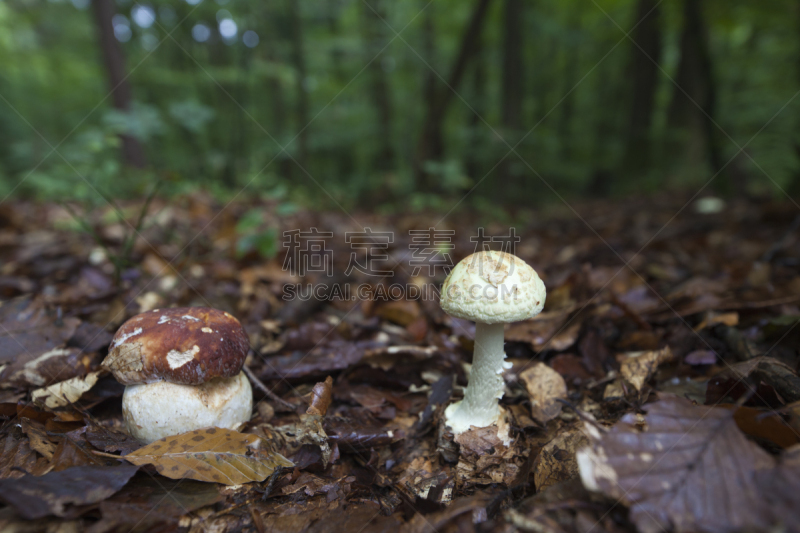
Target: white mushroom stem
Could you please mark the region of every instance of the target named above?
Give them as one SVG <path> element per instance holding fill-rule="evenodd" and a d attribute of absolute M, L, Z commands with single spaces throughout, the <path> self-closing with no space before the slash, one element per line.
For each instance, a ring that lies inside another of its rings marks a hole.
<path fill-rule="evenodd" d="M 502 411 L 498 403 L 504 392 L 504 382 L 502 375 L 505 368 L 504 337 L 504 323 L 490 324 L 477 322 L 476 325 L 473 361 L 468 384 L 463 401 L 449 405 L 445 412 L 447 424 L 456 435 L 468 430 L 470 426 L 487 427 L 496 424 L 501 425 Z"/>

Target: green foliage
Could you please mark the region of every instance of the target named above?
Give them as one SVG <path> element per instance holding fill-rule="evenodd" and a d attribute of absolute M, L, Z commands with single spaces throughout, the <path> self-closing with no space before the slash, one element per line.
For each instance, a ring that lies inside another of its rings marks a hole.
<path fill-rule="evenodd" d="M 291 201 L 349 208 L 384 205 L 384 210 L 448 209 L 475 186 L 460 208 L 486 209 L 495 202 L 530 206 L 555 199 L 546 182 L 563 195 L 588 193 L 602 183 L 604 192 L 637 192 L 667 188 L 696 188 L 714 175 L 704 154 L 683 147 L 697 145 L 697 131 L 669 129 L 669 113 L 680 56 L 679 42 L 684 20 L 680 2 L 660 3 L 663 43 L 652 128 L 653 156 L 646 166 L 623 170 L 631 102 L 630 61 L 634 46 L 623 33 L 633 27 L 636 0 L 523 2 L 523 98 L 518 129 L 506 127 L 501 123 L 505 2 L 493 1 L 485 20 L 477 54 L 470 62 L 443 122 L 444 154 L 440 161 L 415 161 L 426 112 L 426 83 L 443 93 L 475 3 L 450 0 L 400 2 L 368 1 L 386 21 L 382 22 L 362 0 L 201 1 L 169 0 L 148 4 L 116 0 L 120 24 L 127 24 L 131 38 L 120 43 L 135 102 L 127 113 L 113 109 L 92 11 L 83 0 L 11 0 L 0 5 L 0 199 L 8 194 L 103 203 L 103 193 L 116 198 L 142 197 L 153 179 L 175 176 L 161 191 L 173 195 L 203 186 L 223 200 L 257 195 L 283 185 Z M 794 2 L 703 2 L 717 92 L 717 137 L 724 163 L 753 138 L 731 165 L 746 175 L 750 192 L 773 193 L 798 181 L 798 109 L 800 28 Z M 260 223 L 240 228 L 239 253 L 274 254 L 274 235 Z M 144 145 L 151 171 L 131 171 L 120 164 L 120 133 L 133 136 Z M 134 21 L 133 10 L 147 4 L 155 10 L 156 22 L 143 28 Z M 218 23 L 230 16 L 238 31 L 234 39 L 221 38 Z M 198 24 L 210 28 L 210 39 L 199 43 L 192 35 Z M 246 31 L 256 32 L 260 41 L 252 49 L 242 42 Z M 300 110 L 303 95 L 309 104 L 304 120 Z M 415 176 L 420 165 L 427 175 L 423 184 Z M 711 185 L 725 191 L 724 176 Z M 301 79 L 298 57 L 303 58 L 305 77 Z M 299 6 L 294 21 L 290 1 Z"/>

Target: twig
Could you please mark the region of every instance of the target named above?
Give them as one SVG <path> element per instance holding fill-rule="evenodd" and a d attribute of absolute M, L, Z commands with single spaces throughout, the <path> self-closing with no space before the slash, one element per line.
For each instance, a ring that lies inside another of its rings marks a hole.
<path fill-rule="evenodd" d="M 99 456 L 116 459 L 119 460 L 124 460 L 124 456 L 116 455 L 103 452 L 95 450 L 91 450 L 91 453 Z"/>
<path fill-rule="evenodd" d="M 254 386 L 263 392 L 265 392 L 269 398 L 283 406 L 285 408 L 295 411 L 297 407 L 281 398 L 271 390 L 259 379 L 255 375 L 247 365 L 243 365 L 243 370 Z"/>

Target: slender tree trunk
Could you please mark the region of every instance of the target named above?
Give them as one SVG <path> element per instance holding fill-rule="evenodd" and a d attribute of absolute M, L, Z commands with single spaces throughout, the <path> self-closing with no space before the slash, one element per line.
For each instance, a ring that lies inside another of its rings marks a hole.
<path fill-rule="evenodd" d="M 716 127 L 714 123 L 716 100 L 716 87 L 712 70 L 712 65 L 708 43 L 707 27 L 702 14 L 703 5 L 701 0 L 683 0 L 684 25 L 680 42 L 680 59 L 675 82 L 684 90 L 675 87 L 669 109 L 669 125 L 678 128 L 688 128 L 699 133 L 705 144 L 705 153 L 712 170 L 716 173 L 722 169 L 723 164 L 717 140 Z"/>
<path fill-rule="evenodd" d="M 132 99 L 131 86 L 126 78 L 124 53 L 114 35 L 112 21 L 115 11 L 113 0 L 92 0 L 92 6 L 107 76 L 114 108 L 126 112 L 130 110 Z M 126 165 L 141 168 L 146 165 L 146 160 L 142 146 L 136 138 L 128 135 L 120 135 L 123 161 Z"/>
<path fill-rule="evenodd" d="M 454 97 L 454 91 L 457 91 L 469 61 L 476 53 L 490 0 L 477 0 L 474 7 L 469 23 L 463 35 L 457 56 L 450 74 L 447 78 L 447 86 L 443 86 L 434 92 L 433 99 L 428 101 L 422 134 L 418 145 L 415 166 L 418 190 L 423 189 L 426 182 L 423 167 L 425 161 L 441 159 L 444 151 L 443 147 L 442 128 L 447 109 Z"/>
<path fill-rule="evenodd" d="M 289 8 L 279 3 L 264 4 L 263 19 L 271 22 L 266 33 L 264 45 L 267 60 L 275 64 L 280 64 L 284 62 L 284 58 L 279 54 L 283 44 L 289 39 L 290 18 L 287 14 Z M 271 105 L 270 122 L 269 130 L 281 145 L 285 146 L 292 137 L 288 131 L 290 118 L 287 112 L 287 105 L 286 89 L 278 76 L 270 75 L 267 82 L 268 96 Z M 291 179 L 295 166 L 288 153 L 278 153 L 277 158 L 278 173 L 282 178 Z M 290 145 L 286 151 L 290 152 Z"/>
<path fill-rule="evenodd" d="M 371 7 L 364 3 L 364 31 L 366 43 L 366 61 L 371 61 L 369 68 L 372 101 L 375 107 L 377 119 L 377 149 L 373 163 L 374 168 L 381 171 L 387 171 L 394 167 L 394 151 L 392 141 L 392 102 L 389 84 L 381 61 L 383 57 L 374 57 L 380 52 L 384 45 L 385 31 L 383 3 L 379 0 L 372 0 Z"/>
<path fill-rule="evenodd" d="M 522 125 L 523 70 L 523 0 L 505 0 L 504 4 L 501 100 L 501 114 L 502 134 L 506 142 L 512 146 L 516 145 L 519 138 Z M 512 169 L 517 162 L 514 154 L 504 158 L 497 172 L 507 180 L 513 180 Z M 508 148 L 503 144 L 501 150 L 504 154 Z"/>
<path fill-rule="evenodd" d="M 299 133 L 297 162 L 304 168 L 306 167 L 308 143 L 309 105 L 308 93 L 306 89 L 307 72 L 305 59 L 303 29 L 300 0 L 288 0 L 291 22 L 291 28 L 292 60 L 297 77 L 296 92 L 296 106 L 297 128 Z"/>
<path fill-rule="evenodd" d="M 512 131 L 521 128 L 522 123 L 523 73 L 524 69 L 522 52 L 524 48 L 523 37 L 523 0 L 505 0 L 503 49 L 501 101 L 501 109 L 502 123 L 505 128 Z"/>
<path fill-rule="evenodd" d="M 659 74 L 658 64 L 661 60 L 662 40 L 659 2 L 655 0 L 638 0 L 634 24 L 638 24 L 632 36 L 636 44 L 631 44 L 630 77 L 633 87 L 627 135 L 626 151 L 624 159 L 624 169 L 628 172 L 640 172 L 647 168 L 650 161 L 651 151 L 650 132 L 655 105 L 655 97 Z"/>
<path fill-rule="evenodd" d="M 479 48 L 475 58 L 472 82 L 473 107 L 477 113 L 466 110 L 469 114 L 468 125 L 469 137 L 468 152 L 465 156 L 465 169 L 467 176 L 476 182 L 483 177 L 482 163 L 486 148 L 483 142 L 485 128 L 477 114 L 484 116 L 486 107 L 485 103 L 487 99 L 486 91 L 487 77 L 485 59 L 480 43 Z"/>
<path fill-rule="evenodd" d="M 576 98 L 576 92 L 572 90 L 577 81 L 580 56 L 579 50 L 569 41 L 562 45 L 563 63 L 563 71 L 560 77 L 564 80 L 563 88 L 560 92 L 564 96 L 561 104 L 557 128 L 560 150 L 560 157 L 564 160 L 569 160 L 572 155 L 573 144 L 572 135 L 572 129 Z M 567 31 L 572 32 L 579 28 L 580 24 L 579 12 L 573 10 L 569 15 Z"/>

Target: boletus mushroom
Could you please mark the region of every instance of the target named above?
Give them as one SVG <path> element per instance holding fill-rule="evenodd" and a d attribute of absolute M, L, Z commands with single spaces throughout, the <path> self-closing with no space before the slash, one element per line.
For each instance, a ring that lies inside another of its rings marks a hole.
<path fill-rule="evenodd" d="M 119 382 L 126 385 L 122 405 L 124 421 L 131 435 L 142 442 L 149 443 L 164 437 L 211 426 L 232 429 L 249 420 L 252 412 L 252 392 L 248 379 L 241 370 L 249 349 L 249 340 L 239 321 L 228 313 L 210 307 L 155 309 L 135 316 L 122 325 L 114 337 L 102 366 L 111 372 Z"/>
<path fill-rule="evenodd" d="M 445 411 L 446 423 L 456 436 L 473 427 L 483 428 L 496 424 L 498 428 L 498 436 L 507 446 L 510 442 L 507 423 L 498 401 L 504 394 L 504 382 L 502 375 L 505 368 L 504 335 L 504 324 L 528 319 L 540 313 L 544 305 L 546 292 L 544 284 L 532 267 L 514 255 L 495 251 L 483 251 L 464 258 L 448 275 L 442 287 L 440 302 L 442 309 L 451 316 L 476 322 L 473 359 L 468 385 L 462 401 L 451 404 Z"/>

